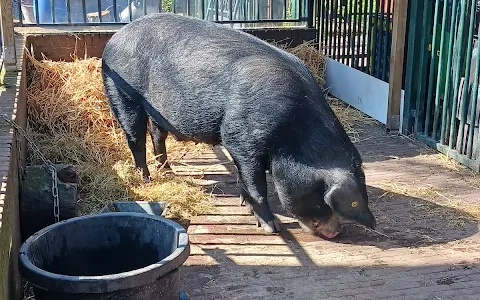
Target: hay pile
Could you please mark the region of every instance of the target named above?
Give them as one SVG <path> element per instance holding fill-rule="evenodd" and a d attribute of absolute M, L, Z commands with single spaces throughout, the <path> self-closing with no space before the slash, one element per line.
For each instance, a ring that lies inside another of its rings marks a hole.
<path fill-rule="evenodd" d="M 312 41 L 306 42 L 295 47 L 288 47 L 288 44 L 273 43 L 274 45 L 296 56 L 302 60 L 312 73 L 321 87 L 325 86 L 325 80 L 326 65 L 327 57 L 318 49 L 316 44 Z"/>
<path fill-rule="evenodd" d="M 101 60 L 96 58 L 84 59 L 76 59 L 72 62 L 54 62 L 47 59 L 40 61 L 28 55 L 28 82 L 27 93 L 28 115 L 28 132 L 47 158 L 56 163 L 66 163 L 75 165 L 79 176 L 79 212 L 83 214 L 96 213 L 111 201 L 126 200 L 169 201 L 172 205 L 172 216 L 178 218 L 186 218 L 209 211 L 211 204 L 209 195 L 190 178 L 168 176 L 163 172 L 155 172 L 153 148 L 149 138 L 147 146 L 148 163 L 154 180 L 147 184 L 142 184 L 140 172 L 135 169 L 124 135 L 111 112 L 104 94 L 101 73 Z M 184 154 L 184 150 L 201 151 L 209 146 L 198 144 L 176 142 L 169 137 L 167 147 L 172 160 Z M 28 154 L 29 163 L 42 163 L 32 152 Z"/>
<path fill-rule="evenodd" d="M 353 142 L 358 142 L 359 129 L 359 125 L 370 124 L 376 123 L 375 120 L 367 116 L 360 111 L 356 109 L 336 98 L 328 95 L 328 89 L 325 85 L 326 66 L 327 58 L 317 46 L 314 42 L 306 42 L 295 47 L 291 47 L 287 44 L 272 42 L 272 44 L 290 53 L 295 55 L 303 61 L 312 73 L 321 87 L 323 88 L 327 99 L 327 101 L 334 112 L 351 138 Z"/>
<path fill-rule="evenodd" d="M 134 168 L 133 161 L 124 136 L 109 108 L 103 89 L 101 73 L 101 60 L 96 58 L 81 59 L 76 56 L 73 62 L 55 62 L 45 58 L 40 62 L 27 53 L 28 61 L 28 85 L 27 92 L 28 114 L 28 130 L 46 157 L 55 163 L 66 163 L 76 165 L 79 177 L 79 210 L 81 214 L 95 213 L 111 201 L 122 200 L 143 200 L 166 201 L 172 203 L 172 213 L 174 217 L 185 218 L 207 212 L 211 207 L 210 196 L 191 179 L 177 176 L 168 176 L 165 172 L 155 172 L 153 148 L 149 137 L 147 141 L 147 158 L 153 181 L 147 184 L 142 184 L 140 173 Z M 304 60 L 322 87 L 324 83 L 326 59 L 313 43 L 306 43 L 286 50 Z M 349 133 L 355 132 L 351 126 L 363 118 L 362 114 L 335 99 L 329 99 L 332 107 Z M 167 140 L 167 149 L 170 161 L 177 161 L 187 152 L 208 150 L 210 146 L 203 144 L 176 142 L 170 136 Z M 41 163 L 33 153 L 29 153 L 29 163 Z"/>

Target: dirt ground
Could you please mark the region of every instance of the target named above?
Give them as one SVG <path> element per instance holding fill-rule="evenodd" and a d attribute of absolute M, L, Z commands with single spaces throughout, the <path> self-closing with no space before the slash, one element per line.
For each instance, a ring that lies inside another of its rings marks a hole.
<path fill-rule="evenodd" d="M 446 159 L 417 142 L 403 136 L 388 136 L 380 125 L 366 125 L 358 128 L 357 145 L 363 157 L 372 210 L 377 218 L 379 232 L 371 232 L 352 224 L 346 224 L 344 231 L 339 238 L 329 241 L 315 237 L 301 230 L 296 220 L 280 209 L 278 199 L 270 182 L 269 204 L 282 222 L 284 230 L 279 234 L 267 234 L 256 227 L 254 217 L 248 214 L 245 207 L 240 207 L 237 173 L 227 153 L 218 146 L 211 152 L 186 158 L 180 163 L 173 166 L 177 175 L 203 175 L 202 181 L 215 197 L 215 212 L 193 218 L 188 227 L 191 244 L 191 255 L 181 270 L 184 288 L 193 300 L 246 299 L 480 299 L 480 242 L 478 221 L 480 200 L 480 176 Z"/>

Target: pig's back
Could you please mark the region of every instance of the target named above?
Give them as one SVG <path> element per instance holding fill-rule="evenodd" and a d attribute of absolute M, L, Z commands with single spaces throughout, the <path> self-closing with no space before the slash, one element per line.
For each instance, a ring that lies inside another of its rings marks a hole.
<path fill-rule="evenodd" d="M 170 14 L 152 14 L 144 17 L 123 27 L 107 44 L 104 53 L 104 63 L 116 72 L 145 97 L 147 111 L 157 110 L 179 133 L 188 137 L 195 137 L 200 140 L 219 141 L 220 127 L 223 121 L 235 122 L 235 126 L 253 129 L 261 125 L 272 127 L 265 135 L 271 134 L 283 119 L 287 119 L 296 106 L 304 107 L 305 95 L 314 84 L 314 79 L 303 64 L 296 58 L 240 31 L 230 29 L 218 24 Z"/>

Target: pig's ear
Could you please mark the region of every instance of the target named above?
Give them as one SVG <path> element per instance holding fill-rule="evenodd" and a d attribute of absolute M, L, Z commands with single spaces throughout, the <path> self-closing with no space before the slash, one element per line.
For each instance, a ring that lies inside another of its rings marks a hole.
<path fill-rule="evenodd" d="M 331 184 L 328 188 L 324 195 L 324 202 L 332 209 L 334 209 L 335 203 L 335 199 L 340 189 L 340 186 L 336 184 Z"/>

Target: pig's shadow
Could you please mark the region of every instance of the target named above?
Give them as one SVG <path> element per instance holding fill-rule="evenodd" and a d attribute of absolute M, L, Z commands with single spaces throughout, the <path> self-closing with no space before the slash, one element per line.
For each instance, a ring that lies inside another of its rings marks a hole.
<path fill-rule="evenodd" d="M 466 238 L 478 232 L 478 222 L 469 214 L 454 208 L 445 207 L 423 199 L 396 194 L 374 187 L 368 186 L 368 190 L 370 201 L 369 205 L 377 220 L 376 232 L 371 231 L 347 221 L 341 234 L 331 242 L 347 244 L 372 245 L 380 248 L 415 247 L 437 244 L 442 244 Z M 269 181 L 269 202 L 273 212 L 279 215 L 287 216 L 286 212 L 280 207 L 280 202 Z M 297 221 L 288 224 L 284 224 L 283 228 L 290 229 L 300 228 Z"/>
<path fill-rule="evenodd" d="M 446 207 L 424 199 L 397 194 L 374 187 L 368 185 L 369 205 L 377 221 L 376 233 L 350 222 L 344 223 L 344 228 L 341 234 L 330 241 L 345 244 L 372 245 L 384 249 L 402 247 L 418 247 L 437 244 L 442 244 L 470 237 L 478 232 L 478 222 L 471 216 L 463 211 L 453 208 Z M 272 212 L 282 218 L 282 231 L 295 232 L 303 232 L 297 220 L 282 208 L 270 175 L 267 175 L 268 187 L 268 201 Z M 224 181 L 224 175 L 213 176 L 226 187 L 231 195 L 239 197 L 239 189 L 238 184 Z M 232 161 L 225 165 L 237 179 L 238 173 Z M 230 160 L 223 153 L 215 149 L 215 153 L 220 159 L 226 161 Z M 213 188 L 211 192 L 215 194 L 226 194 L 220 189 Z"/>

